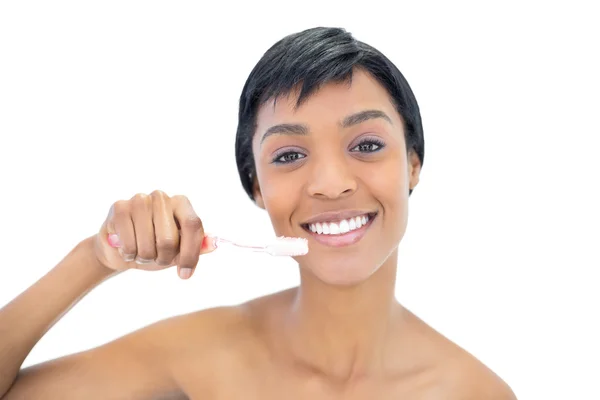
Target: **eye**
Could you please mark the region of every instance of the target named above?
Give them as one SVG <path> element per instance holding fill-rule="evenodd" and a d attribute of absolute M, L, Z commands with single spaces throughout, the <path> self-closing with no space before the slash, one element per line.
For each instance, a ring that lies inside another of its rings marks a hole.
<path fill-rule="evenodd" d="M 386 145 L 381 140 L 373 138 L 365 139 L 351 149 L 351 151 L 355 152 L 366 153 L 373 153 L 381 150 Z"/>
<path fill-rule="evenodd" d="M 293 151 L 286 151 L 275 156 L 272 162 L 275 164 L 289 164 L 306 157 L 305 155 L 299 152 Z"/>

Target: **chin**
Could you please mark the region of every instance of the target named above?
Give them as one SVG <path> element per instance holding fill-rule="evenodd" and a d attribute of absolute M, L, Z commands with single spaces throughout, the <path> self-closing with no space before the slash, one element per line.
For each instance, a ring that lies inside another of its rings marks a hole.
<path fill-rule="evenodd" d="M 301 268 L 305 269 L 313 276 L 323 283 L 334 286 L 356 286 L 368 280 L 378 269 L 377 263 L 371 262 L 365 260 L 358 264 L 356 259 L 345 262 L 341 260 L 332 260 L 328 262 L 322 259 L 318 263 L 307 265 L 301 265 Z"/>

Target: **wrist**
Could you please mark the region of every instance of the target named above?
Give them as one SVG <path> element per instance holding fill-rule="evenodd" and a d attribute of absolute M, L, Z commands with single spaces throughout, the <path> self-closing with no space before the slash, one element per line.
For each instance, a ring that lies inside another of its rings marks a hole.
<path fill-rule="evenodd" d="M 73 249 L 73 253 L 75 253 L 88 270 L 98 276 L 99 278 L 104 279 L 109 278 L 122 272 L 110 268 L 106 266 L 98 259 L 96 251 L 96 243 L 97 237 L 94 235 L 83 240 Z"/>

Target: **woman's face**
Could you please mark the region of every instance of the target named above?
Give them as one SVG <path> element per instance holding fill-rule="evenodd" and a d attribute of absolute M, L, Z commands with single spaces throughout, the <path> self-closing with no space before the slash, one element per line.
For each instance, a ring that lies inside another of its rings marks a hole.
<path fill-rule="evenodd" d="M 356 284 L 366 279 L 380 267 L 396 249 L 406 230 L 408 207 L 408 191 L 417 184 L 420 169 L 418 158 L 412 152 L 407 156 L 402 121 L 384 88 L 368 73 L 358 70 L 353 75 L 352 83 L 334 83 L 324 86 L 308 98 L 300 107 L 296 108 L 296 93 L 267 103 L 258 111 L 257 127 L 253 143 L 257 175 L 255 197 L 257 204 L 267 210 L 277 235 L 308 238 L 310 253 L 297 259 L 301 266 L 326 283 L 343 285 Z"/>

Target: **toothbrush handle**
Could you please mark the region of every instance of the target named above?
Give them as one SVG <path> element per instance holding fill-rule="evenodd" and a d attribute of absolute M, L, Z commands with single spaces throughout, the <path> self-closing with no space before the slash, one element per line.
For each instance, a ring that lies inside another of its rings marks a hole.
<path fill-rule="evenodd" d="M 219 244 L 225 244 L 240 248 L 249 250 L 257 252 L 262 252 L 266 249 L 262 246 L 258 246 L 246 245 L 230 240 L 219 237 L 210 237 L 213 239 L 215 248 L 217 248 Z"/>

